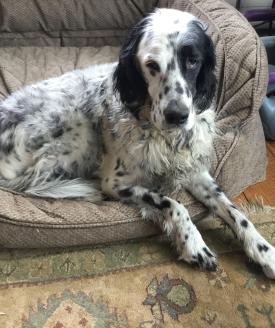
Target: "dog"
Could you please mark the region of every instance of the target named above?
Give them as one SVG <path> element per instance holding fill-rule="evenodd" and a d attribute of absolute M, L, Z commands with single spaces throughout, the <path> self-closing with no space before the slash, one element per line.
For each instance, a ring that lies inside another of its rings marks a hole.
<path fill-rule="evenodd" d="M 171 9 L 157 9 L 139 22 L 131 31 L 121 50 L 118 62 L 90 67 L 86 69 L 73 71 L 26 87 L 12 94 L 0 104 L 0 186 L 38 197 L 59 198 L 80 198 L 95 202 L 100 201 L 104 196 L 124 202 L 134 204 L 140 208 L 143 217 L 156 221 L 170 237 L 181 259 L 207 270 L 216 270 L 218 257 L 207 246 L 183 204 L 164 195 L 176 190 L 186 190 L 227 223 L 242 243 L 246 254 L 262 267 L 265 274 L 271 279 L 275 279 L 275 249 L 257 231 L 252 223 L 233 205 L 210 175 L 209 170 L 215 127 L 214 102 L 216 85 L 215 70 L 215 49 L 210 37 L 206 33 L 207 25 L 189 13 Z"/>

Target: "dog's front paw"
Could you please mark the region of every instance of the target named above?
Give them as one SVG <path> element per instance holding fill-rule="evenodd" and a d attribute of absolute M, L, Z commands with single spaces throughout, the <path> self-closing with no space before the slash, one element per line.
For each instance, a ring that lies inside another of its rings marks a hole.
<path fill-rule="evenodd" d="M 196 227 L 194 225 L 194 229 L 190 230 L 188 234 L 185 234 L 185 240 L 182 246 L 180 255 L 180 259 L 192 264 L 198 265 L 202 269 L 210 271 L 215 271 L 217 268 L 217 258 L 215 254 L 209 249 L 205 243 Z"/>
<path fill-rule="evenodd" d="M 248 242 L 246 240 L 245 246 L 245 250 L 248 255 L 250 258 L 261 266 L 263 271 L 267 277 L 271 279 L 275 279 L 275 248 L 271 245 L 263 238 L 260 236 L 256 236 L 258 237 L 252 240 L 254 241 Z"/>
<path fill-rule="evenodd" d="M 205 246 L 200 249 L 194 249 L 190 252 L 187 248 L 179 258 L 181 260 L 183 260 L 191 264 L 193 264 L 198 265 L 201 269 L 209 271 L 216 271 L 217 267 L 217 257 L 210 250 L 207 246 Z"/>
<path fill-rule="evenodd" d="M 170 234 L 174 231 L 175 240 L 174 240 L 177 251 L 179 255 L 179 259 L 187 262 L 193 264 L 197 264 L 201 268 L 207 270 L 212 271 L 216 270 L 217 266 L 217 259 L 215 254 L 208 248 L 196 226 L 193 224 L 188 212 L 183 205 L 175 201 L 171 201 L 171 206 L 168 211 L 168 215 L 165 221 L 165 230 Z"/>
<path fill-rule="evenodd" d="M 269 245 L 265 245 L 266 247 L 261 248 L 260 246 L 261 252 L 265 252 L 264 256 L 260 264 L 262 267 L 263 271 L 267 277 L 271 279 L 275 279 L 275 249 L 273 246 Z M 268 247 L 268 250 L 265 248 Z"/>
<path fill-rule="evenodd" d="M 263 270 L 263 271 L 267 277 L 271 279 L 275 279 L 275 263 L 268 263 L 270 264 L 266 264 L 262 266 Z"/>

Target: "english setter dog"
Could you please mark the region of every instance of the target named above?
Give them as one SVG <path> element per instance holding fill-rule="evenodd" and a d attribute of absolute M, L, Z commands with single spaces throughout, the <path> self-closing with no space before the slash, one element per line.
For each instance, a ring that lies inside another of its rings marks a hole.
<path fill-rule="evenodd" d="M 275 279 L 275 249 L 257 231 L 252 223 L 232 204 L 209 174 L 209 166 L 215 129 L 213 102 L 216 84 L 214 72 L 215 66 L 214 44 L 206 33 L 206 25 L 191 14 L 171 9 L 158 9 L 135 26 L 121 49 L 119 61 L 111 64 L 93 66 L 86 69 L 73 71 L 24 88 L 12 94 L 0 104 L 0 186 L 40 197 L 59 198 L 83 198 L 92 202 L 100 201 L 102 195 L 140 206 L 143 217 L 157 221 L 171 238 L 181 259 L 190 263 L 194 263 L 207 270 L 215 270 L 217 265 L 216 255 L 208 248 L 190 217 L 184 205 L 175 200 L 163 195 L 175 190 L 187 190 L 228 224 L 242 243 L 245 251 L 250 258 L 260 265 L 268 277 Z"/>

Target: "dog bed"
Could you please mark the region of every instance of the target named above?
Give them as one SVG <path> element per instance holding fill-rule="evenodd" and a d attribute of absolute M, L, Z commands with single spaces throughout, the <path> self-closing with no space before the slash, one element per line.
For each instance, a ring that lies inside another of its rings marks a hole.
<path fill-rule="evenodd" d="M 212 173 L 229 197 L 235 196 L 248 186 L 264 179 L 266 163 L 265 156 L 265 143 L 258 111 L 267 86 L 267 65 L 265 53 L 259 39 L 251 26 L 233 7 L 221 0 L 165 0 L 155 1 L 115 0 L 77 0 L 48 1 L 38 0 L 0 0 L 2 12 L 0 28 L 0 95 L 2 100 L 10 93 L 25 85 L 75 69 L 116 60 L 118 56 L 120 44 L 131 27 L 155 7 L 167 7 L 191 12 L 209 24 L 208 32 L 212 37 L 216 47 L 218 89 L 216 98 L 217 102 L 217 136 L 215 140 L 215 151 L 212 158 Z M 159 228 L 141 219 L 136 207 L 110 201 L 97 205 L 78 200 L 61 200 L 57 201 L 27 197 L 21 194 L 0 189 L 0 247 L 53 247 L 105 243 L 154 235 L 160 232 Z M 206 214 L 206 209 L 184 192 L 172 196 L 183 201 L 195 220 Z"/>

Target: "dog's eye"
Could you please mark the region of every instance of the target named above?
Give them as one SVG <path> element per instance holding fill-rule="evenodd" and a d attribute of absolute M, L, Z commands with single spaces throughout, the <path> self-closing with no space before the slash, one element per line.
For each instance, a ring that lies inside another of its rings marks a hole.
<path fill-rule="evenodd" d="M 195 69 L 199 64 L 199 60 L 196 58 L 192 57 L 188 57 L 186 60 L 186 65 L 187 69 Z"/>
<path fill-rule="evenodd" d="M 145 65 L 151 70 L 158 72 L 160 72 L 160 67 L 158 63 L 152 60 L 148 60 L 150 61 L 147 61 Z"/>

